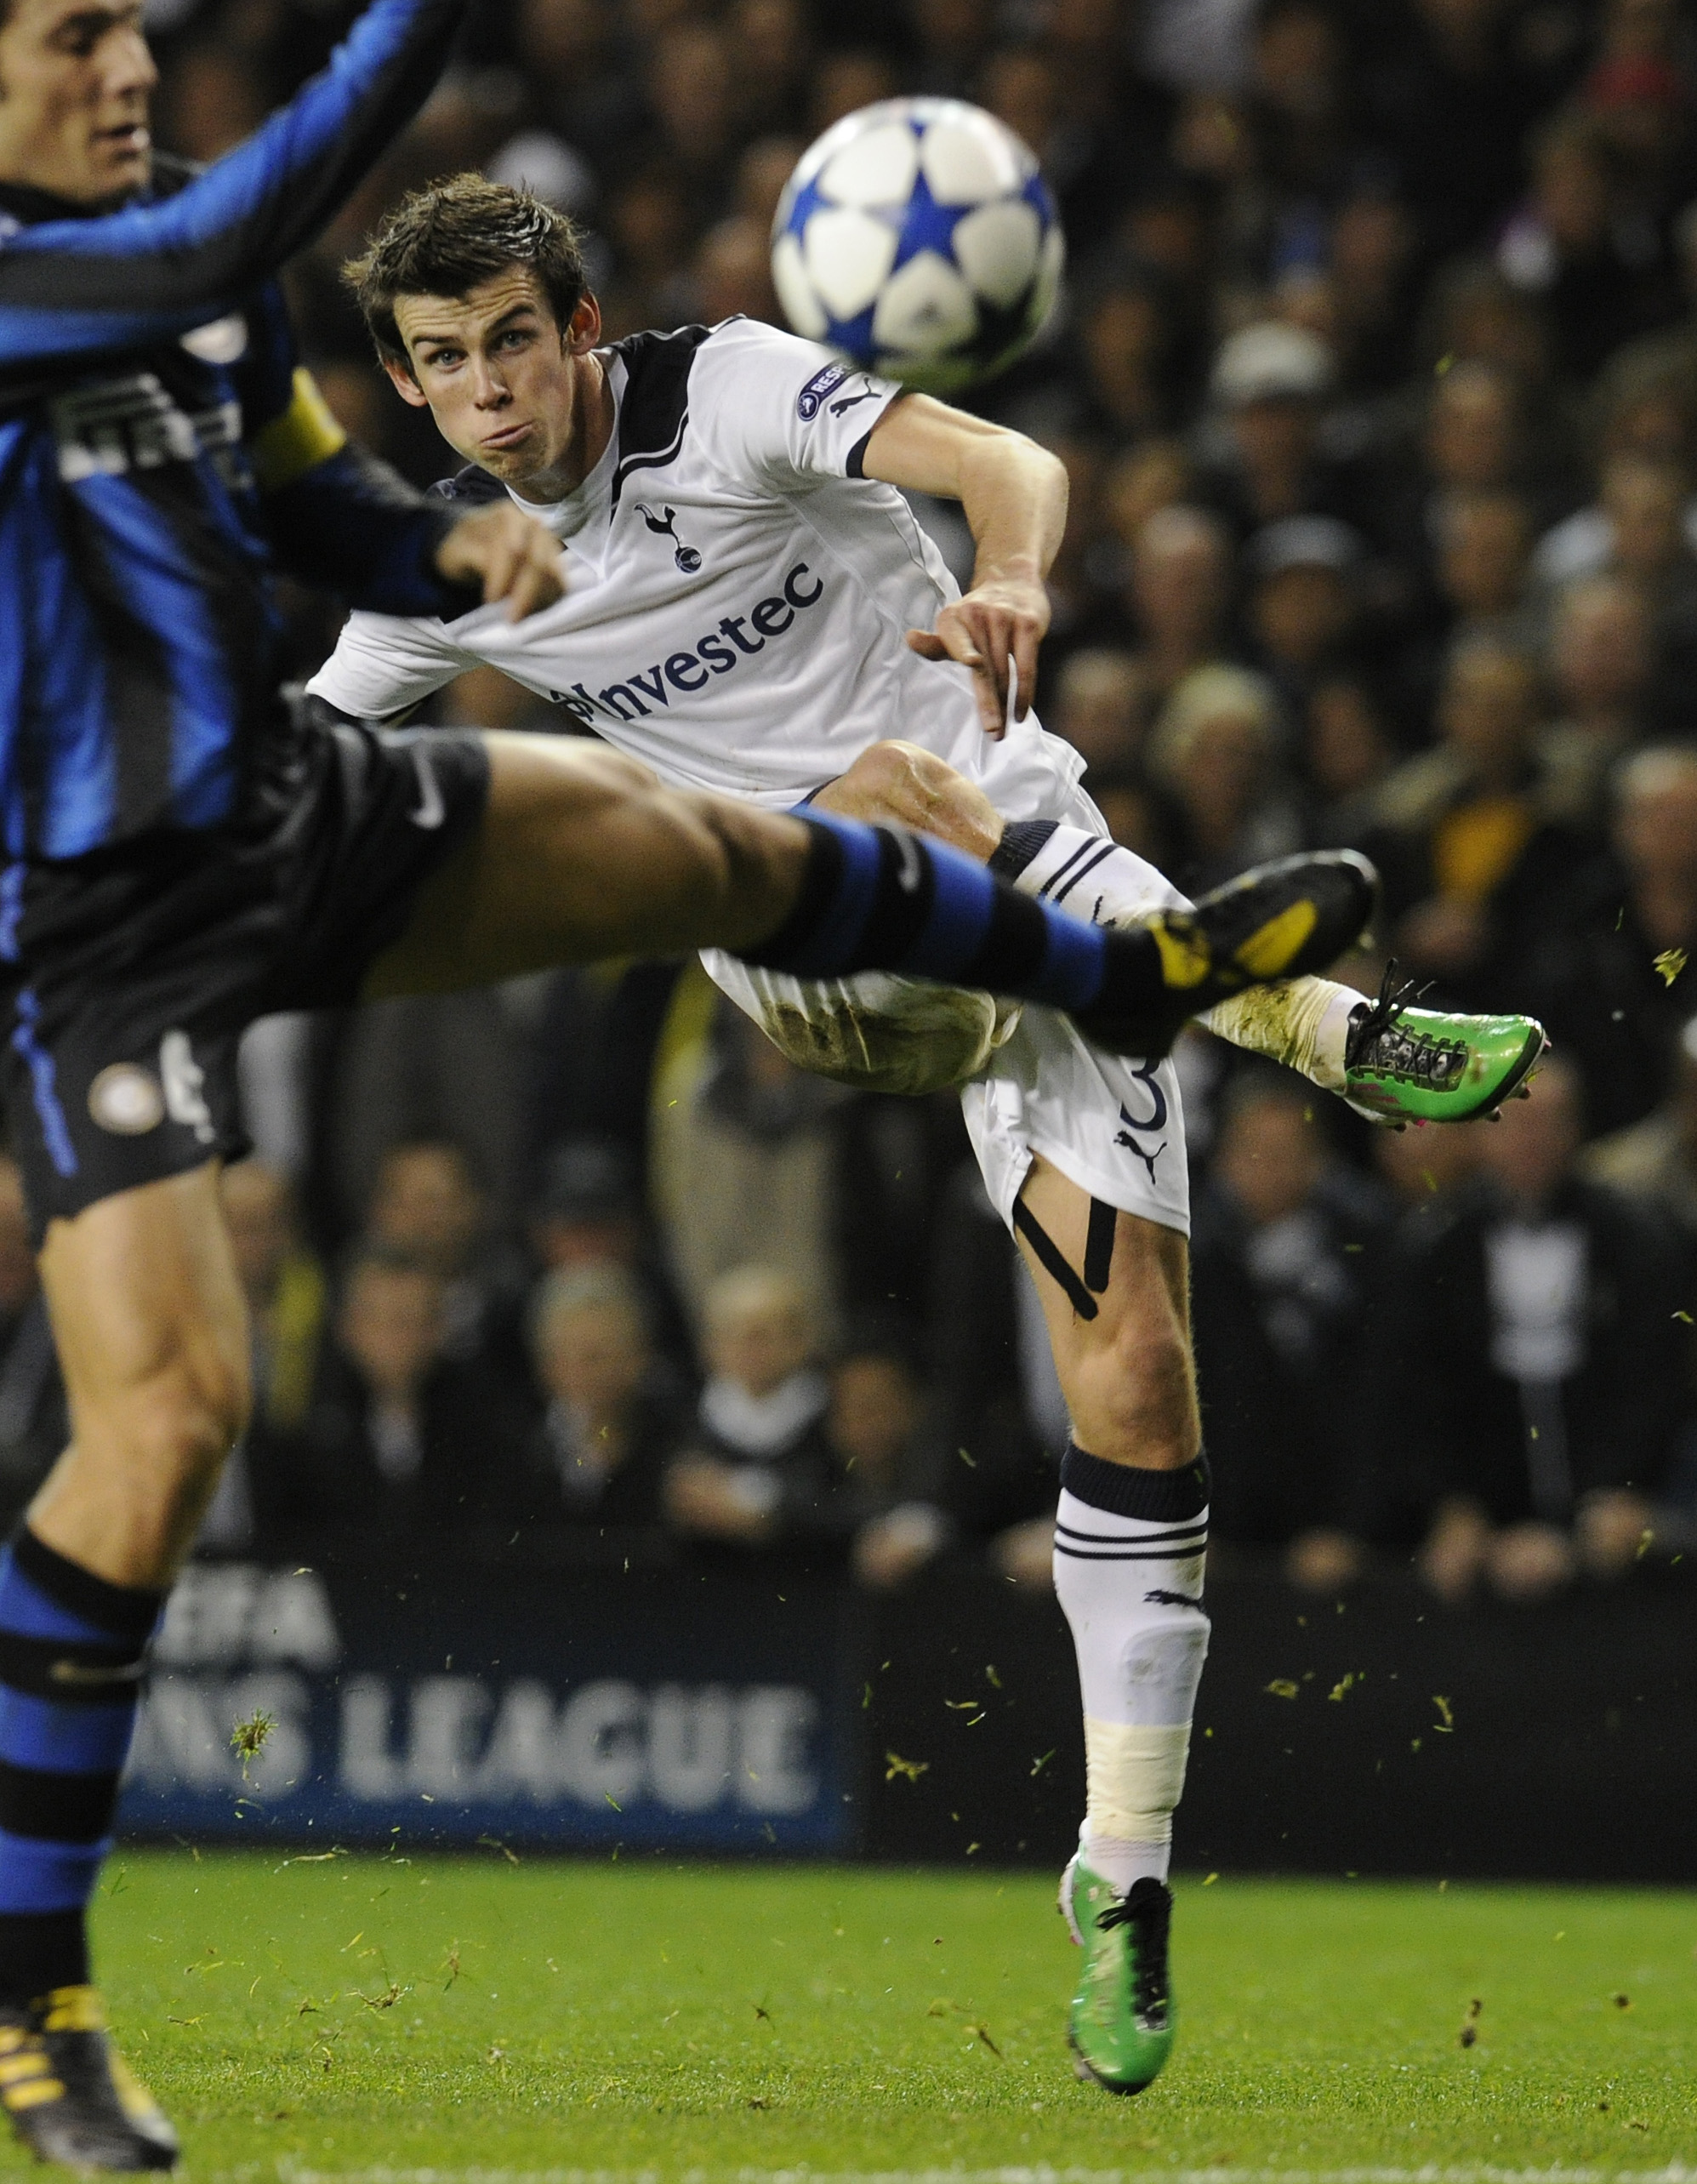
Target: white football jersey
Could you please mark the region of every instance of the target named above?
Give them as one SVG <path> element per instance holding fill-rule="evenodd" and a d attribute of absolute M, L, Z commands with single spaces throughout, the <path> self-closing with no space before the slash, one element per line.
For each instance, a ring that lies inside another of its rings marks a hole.
<path fill-rule="evenodd" d="M 984 735 L 966 670 L 921 660 L 904 642 L 909 628 L 928 629 L 959 589 L 897 491 L 861 473 L 870 430 L 901 390 L 849 367 L 823 348 L 740 317 L 712 328 L 635 336 L 603 352 L 618 414 L 608 447 L 579 490 L 554 506 L 518 502 L 561 539 L 567 589 L 560 602 L 514 625 L 498 604 L 450 621 L 355 613 L 310 689 L 349 716 L 378 721 L 411 707 L 470 666 L 492 664 L 675 784 L 732 793 L 779 808 L 793 805 L 840 773 L 872 742 L 898 736 L 925 745 L 977 780 L 1008 818 L 1060 817 L 1083 768 L 1078 754 L 1028 720 L 998 743 Z M 498 499 L 504 488 L 474 465 L 436 489 L 453 502 Z"/>

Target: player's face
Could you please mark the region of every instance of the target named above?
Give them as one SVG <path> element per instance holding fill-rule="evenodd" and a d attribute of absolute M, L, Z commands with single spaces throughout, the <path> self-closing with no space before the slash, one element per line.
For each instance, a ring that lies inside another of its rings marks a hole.
<path fill-rule="evenodd" d="M 82 204 L 99 204 L 145 185 L 150 175 L 151 144 L 147 112 L 157 74 L 141 30 L 141 4 L 89 4 L 88 0 L 15 0 L 0 32 L 0 180 L 28 185 Z"/>
<path fill-rule="evenodd" d="M 412 364 L 412 374 L 391 363 L 389 374 L 402 396 L 416 406 L 428 405 L 441 432 L 456 451 L 528 498 L 552 500 L 575 488 L 605 446 L 605 432 L 598 431 L 603 379 L 589 358 L 601 334 L 598 305 L 586 295 L 566 328 L 560 328 L 532 271 L 518 267 L 484 282 L 462 299 L 411 295 L 396 299 L 395 316 Z"/>

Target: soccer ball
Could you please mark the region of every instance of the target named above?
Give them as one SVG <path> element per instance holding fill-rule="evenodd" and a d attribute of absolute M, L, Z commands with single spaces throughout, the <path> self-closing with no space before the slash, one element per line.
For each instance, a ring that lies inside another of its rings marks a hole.
<path fill-rule="evenodd" d="M 1028 345 L 1053 308 L 1065 254 L 1054 203 L 1031 151 L 991 114 L 963 101 L 921 96 L 878 102 L 846 117 L 820 137 L 801 158 L 786 186 L 775 218 L 772 260 L 775 287 L 792 328 L 803 337 L 827 343 L 864 368 L 909 386 L 941 393 L 960 389 L 1005 367 Z"/>

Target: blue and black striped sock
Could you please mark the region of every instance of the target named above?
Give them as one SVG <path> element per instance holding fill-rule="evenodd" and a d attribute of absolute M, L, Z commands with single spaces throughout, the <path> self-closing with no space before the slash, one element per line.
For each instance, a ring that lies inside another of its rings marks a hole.
<path fill-rule="evenodd" d="M 776 934 L 739 952 L 751 962 L 802 977 L 829 978 L 875 968 L 971 987 L 1076 1012 L 1098 1002 L 1125 1012 L 1165 994 L 1158 951 L 1147 942 L 1146 965 L 1135 945 L 1142 935 L 1108 933 L 1022 893 L 981 864 L 942 844 L 901 830 L 865 826 L 811 811 L 800 814 L 812 830 L 811 851 L 795 905 Z"/>
<path fill-rule="evenodd" d="M 106 1851 L 120 1779 L 134 1725 L 145 1649 L 162 1606 L 162 1594 L 112 1585 L 54 1551 L 25 1527 L 0 1557 L 0 2005 L 23 2006 L 59 1987 L 83 1983 L 88 1976 L 84 1912 Z"/>

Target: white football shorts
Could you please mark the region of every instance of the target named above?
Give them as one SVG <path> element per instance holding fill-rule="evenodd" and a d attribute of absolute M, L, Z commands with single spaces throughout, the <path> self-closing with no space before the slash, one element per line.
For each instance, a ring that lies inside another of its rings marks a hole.
<path fill-rule="evenodd" d="M 910 1092 L 958 1082 L 968 1131 L 994 1206 L 1007 1224 L 1034 1155 L 1041 1155 L 1092 1198 L 1188 1235 L 1190 1210 L 1180 1083 L 1170 1059 L 1155 1064 L 1104 1054 L 1090 1045 L 1060 1012 L 1029 1005 L 1019 1012 L 994 1010 L 987 997 L 875 973 L 836 981 L 806 981 L 753 968 L 710 949 L 701 959 L 717 984 L 794 1059 L 842 1081 Z M 1081 852 L 1078 836 L 1049 844 L 1020 877 L 1021 888 L 1099 923 L 1185 899 L 1152 864 L 1108 842 L 1106 823 L 1083 790 L 1057 783 L 1057 818 L 1099 839 Z"/>
<path fill-rule="evenodd" d="M 1111 1056 L 1093 1047 L 1063 1015 L 1028 1005 L 1012 1034 L 961 1091 L 964 1115 L 992 1204 L 1008 1225 L 1034 1155 L 1040 1155 L 1091 1197 L 1186 1235 L 1189 1232 L 1188 1174 L 1181 1088 L 1171 1059 L 1154 1063 Z M 1039 854 L 1019 881 L 1023 890 L 1052 897 L 1076 913 L 1106 924 L 1136 910 L 1182 904 L 1184 899 L 1157 868 L 1123 847 L 1090 861 L 1082 881 L 1068 887 L 1081 863 L 1058 842 Z M 1107 824 L 1083 790 L 1072 788 L 1057 818 L 1107 841 Z"/>

